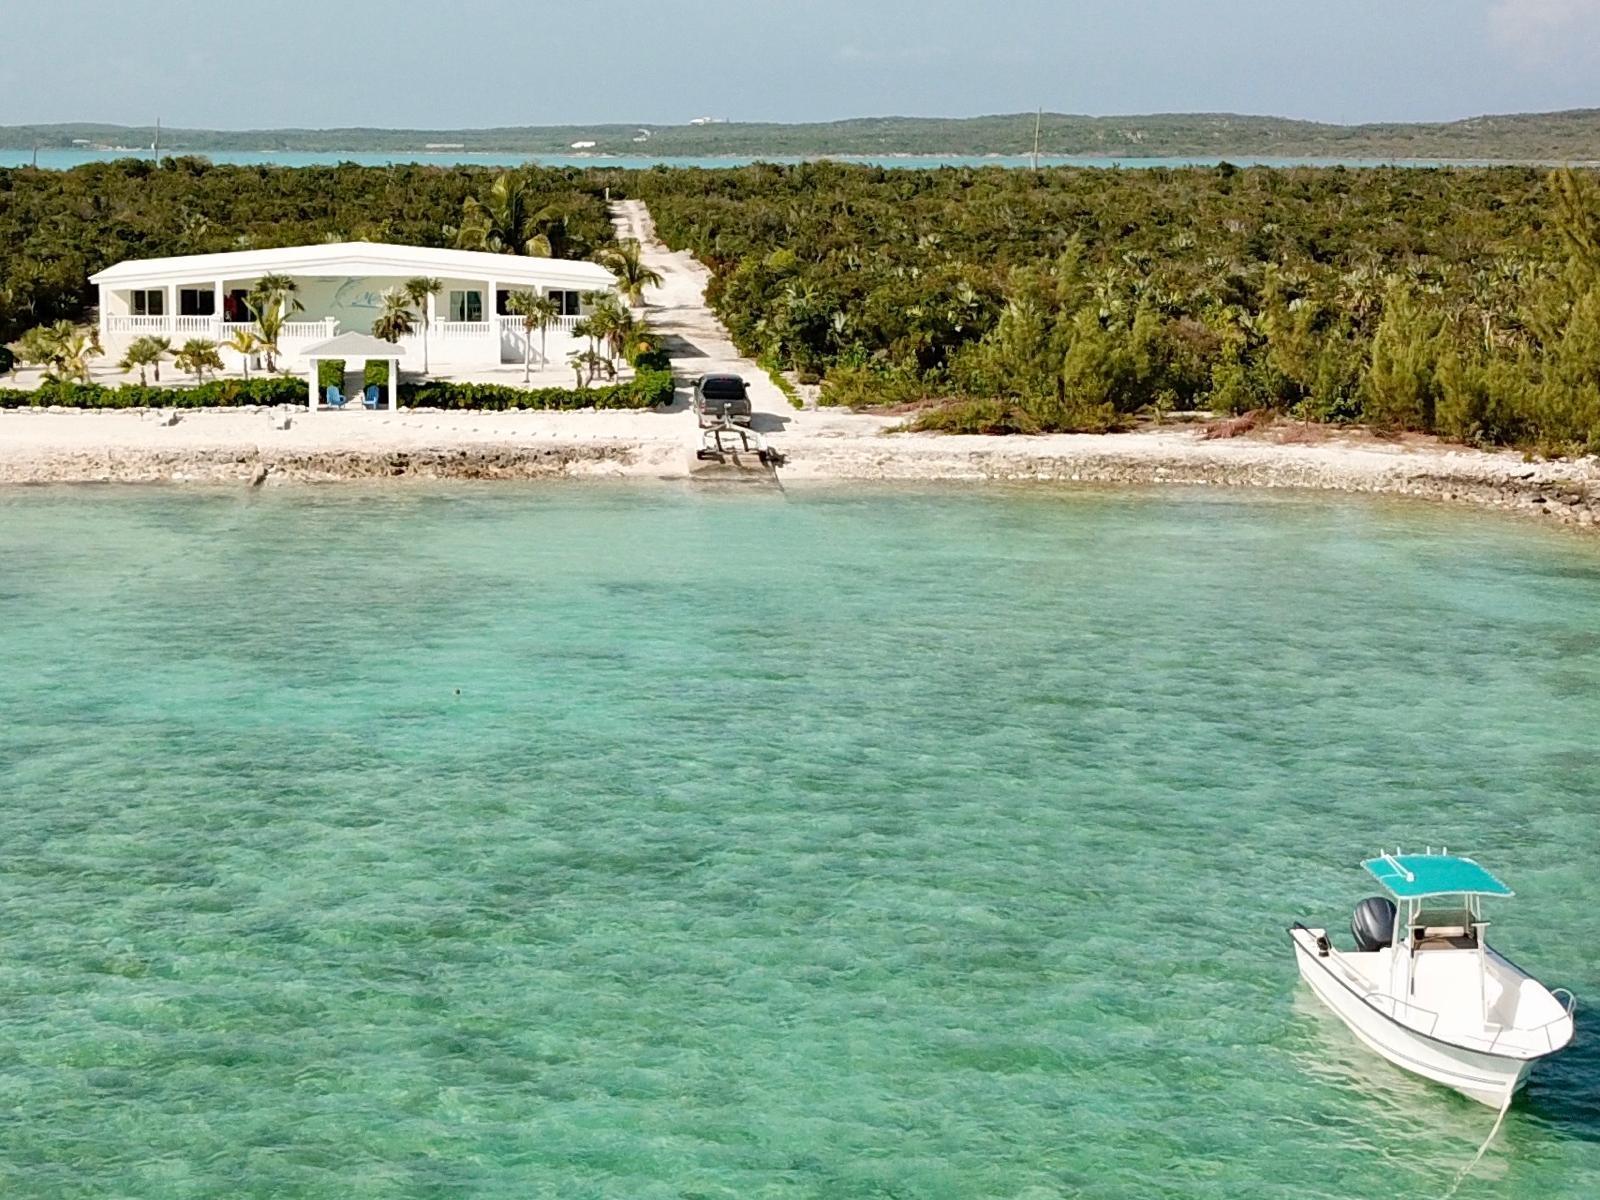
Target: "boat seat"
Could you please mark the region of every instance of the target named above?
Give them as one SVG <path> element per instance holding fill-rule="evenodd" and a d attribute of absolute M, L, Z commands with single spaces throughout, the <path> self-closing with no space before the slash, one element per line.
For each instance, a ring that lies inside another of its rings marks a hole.
<path fill-rule="evenodd" d="M 1420 926 L 1412 928 L 1414 950 L 1445 949 L 1477 949 L 1476 936 L 1469 930 L 1461 926 Z"/>

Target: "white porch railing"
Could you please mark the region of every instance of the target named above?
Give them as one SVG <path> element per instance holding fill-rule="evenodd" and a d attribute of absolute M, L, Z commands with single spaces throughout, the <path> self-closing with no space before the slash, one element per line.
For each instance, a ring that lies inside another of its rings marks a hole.
<path fill-rule="evenodd" d="M 436 321 L 429 328 L 429 338 L 437 337 L 440 341 L 455 341 L 489 337 L 491 333 L 491 324 L 486 321 Z"/>
<path fill-rule="evenodd" d="M 311 342 L 327 340 L 337 332 L 338 322 L 333 317 L 319 321 L 287 322 L 282 326 L 279 336 L 280 346 L 290 342 Z M 218 327 L 219 340 L 226 340 L 239 332 L 257 332 L 257 325 L 253 322 L 223 322 Z"/>
<path fill-rule="evenodd" d="M 111 315 L 106 318 L 105 331 L 110 334 L 165 335 L 208 338 L 220 342 L 226 341 L 239 331 L 256 331 L 255 322 L 228 322 L 209 316 L 133 316 Z M 329 317 L 325 320 L 284 323 L 280 335 L 280 344 L 327 340 L 337 331 L 338 321 Z"/>
<path fill-rule="evenodd" d="M 111 333 L 135 333 L 140 335 L 172 332 L 170 318 L 163 316 L 118 316 L 114 315 L 107 318 L 107 331 Z"/>
<path fill-rule="evenodd" d="M 583 317 L 575 315 L 569 316 L 556 317 L 546 329 L 547 333 L 563 333 L 570 334 L 577 324 Z M 495 318 L 501 331 L 513 331 L 519 334 L 525 329 L 524 317 L 513 315 L 500 315 Z M 536 328 L 534 332 L 536 337 L 540 331 Z"/>

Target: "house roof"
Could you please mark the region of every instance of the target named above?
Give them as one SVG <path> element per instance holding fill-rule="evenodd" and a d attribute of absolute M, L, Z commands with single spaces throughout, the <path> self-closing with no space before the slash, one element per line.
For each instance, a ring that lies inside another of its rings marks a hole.
<path fill-rule="evenodd" d="M 1469 858 L 1440 854 L 1386 854 L 1362 863 L 1378 882 L 1399 899 L 1415 899 L 1440 895 L 1487 895 L 1507 897 L 1513 895 L 1512 890 L 1487 870 Z"/>
<path fill-rule="evenodd" d="M 606 268 L 589 262 L 382 243 L 349 242 L 162 258 L 124 260 L 91 276 L 90 283 L 117 286 L 251 279 L 273 273 L 304 276 L 391 276 L 402 278 L 424 275 L 441 277 L 491 280 L 510 285 L 538 285 L 596 290 L 614 288 L 615 280 Z"/>
<path fill-rule="evenodd" d="M 310 359 L 337 359 L 346 358 L 369 359 L 400 359 L 405 354 L 399 345 L 359 331 L 348 331 L 326 341 L 314 345 L 300 352 L 301 356 Z"/>

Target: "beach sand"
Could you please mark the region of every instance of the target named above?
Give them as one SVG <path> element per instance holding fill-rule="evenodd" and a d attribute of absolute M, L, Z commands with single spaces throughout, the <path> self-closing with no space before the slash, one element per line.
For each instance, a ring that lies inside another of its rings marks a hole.
<path fill-rule="evenodd" d="M 185 411 L 169 426 L 156 412 L 19 410 L 0 413 L 0 483 L 97 482 L 195 482 L 251 485 L 385 478 L 689 478 L 696 468 L 697 426 L 682 404 L 671 412 L 384 412 Z M 1119 434 L 990 438 L 889 432 L 898 419 L 829 410 L 772 412 L 768 407 L 755 420 L 787 458 L 779 480 L 1017 482 L 1285 487 L 1408 495 L 1527 511 L 1586 526 L 1600 521 L 1600 465 L 1593 460 L 1532 462 L 1513 452 L 1483 452 L 1420 439 L 1387 441 L 1360 434 L 1319 434 L 1317 441 L 1298 441 L 1298 426 L 1224 440 L 1206 440 L 1195 427 L 1169 426 Z"/>

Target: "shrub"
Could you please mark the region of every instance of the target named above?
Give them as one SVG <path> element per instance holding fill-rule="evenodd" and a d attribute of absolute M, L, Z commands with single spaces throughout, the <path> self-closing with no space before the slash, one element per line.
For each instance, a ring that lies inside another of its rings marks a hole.
<path fill-rule="evenodd" d="M 306 381 L 296 377 L 270 377 L 244 381 L 232 379 L 214 380 L 197 387 L 181 389 L 128 385 L 112 388 L 96 384 L 50 383 L 36 390 L 0 389 L 0 408 L 60 406 L 78 408 L 188 407 L 223 407 L 251 405 L 305 404 L 308 398 Z M 525 409 L 572 410 L 584 408 L 639 409 L 672 403 L 675 385 L 671 372 L 641 371 L 630 381 L 592 389 L 549 388 L 528 390 L 500 385 L 434 381 L 400 386 L 400 401 L 411 406 L 451 409 Z"/>
<path fill-rule="evenodd" d="M 343 389 L 346 365 L 343 360 L 324 360 L 318 363 L 318 386 L 320 391 L 325 391 L 330 385 Z"/>
<path fill-rule="evenodd" d="M 670 372 L 640 371 L 633 380 L 600 388 L 582 389 L 555 388 L 525 389 L 495 384 L 461 383 L 438 381 L 402 385 L 400 389 L 401 402 L 410 406 L 449 409 L 480 409 L 501 411 L 519 409 L 556 410 L 574 410 L 588 407 L 610 409 L 640 409 L 672 403 L 676 385 Z"/>
<path fill-rule="evenodd" d="M 232 379 L 214 380 L 195 387 L 182 389 L 131 385 L 108 387 L 102 385 L 62 382 L 44 384 L 36 390 L 0 389 L 0 408 L 44 407 L 58 405 L 63 407 L 121 409 L 140 407 L 229 407 L 251 405 L 303 404 L 308 400 L 307 384 L 302 378 L 269 377 L 244 381 Z"/>
<path fill-rule="evenodd" d="M 904 406 L 921 402 L 929 398 L 929 387 L 922 381 L 910 375 L 858 366 L 848 366 L 831 369 L 823 381 L 820 403 L 860 410 L 875 408 Z"/>
<path fill-rule="evenodd" d="M 671 367 L 670 355 L 665 350 L 658 348 L 651 348 L 642 351 L 634 356 L 631 361 L 631 365 L 638 371 L 670 371 Z"/>
<path fill-rule="evenodd" d="M 908 422 L 905 427 L 908 431 L 991 435 L 1014 434 L 1032 434 L 1041 432 L 1041 426 L 1018 404 L 1000 399 L 975 399 L 954 402 L 924 411 Z"/>

